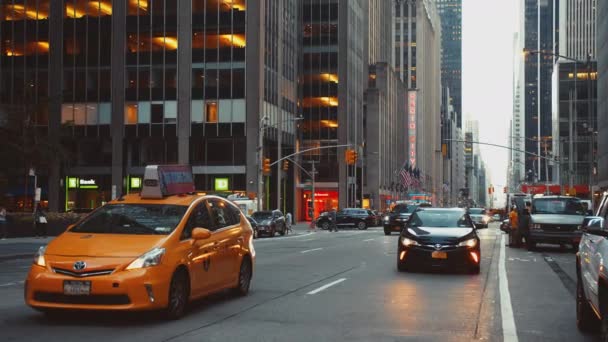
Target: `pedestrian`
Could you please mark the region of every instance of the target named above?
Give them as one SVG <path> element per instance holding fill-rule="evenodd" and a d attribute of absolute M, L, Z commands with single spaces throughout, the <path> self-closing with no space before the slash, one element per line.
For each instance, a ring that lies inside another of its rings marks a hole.
<path fill-rule="evenodd" d="M 528 246 L 528 237 L 530 234 L 530 224 L 533 218 L 529 215 L 532 211 L 532 203 L 526 201 L 526 206 L 522 212 L 520 217 L 518 216 L 519 240 L 518 242 L 521 246 L 525 240 L 526 244 Z"/>
<path fill-rule="evenodd" d="M 519 217 L 516 206 L 513 206 L 511 211 L 509 215 L 510 226 L 509 235 L 509 247 L 518 247 L 520 238 L 519 233 L 520 233 L 518 228 L 519 224 Z"/>
<path fill-rule="evenodd" d="M 4 240 L 9 237 L 8 236 L 7 219 L 7 212 L 5 208 L 6 207 L 0 206 L 0 233 L 2 234 L 1 239 Z"/>
<path fill-rule="evenodd" d="M 292 214 L 288 212 L 285 217 L 286 221 L 287 228 L 290 233 L 292 230 Z"/>
<path fill-rule="evenodd" d="M 329 231 L 331 232 L 333 231 L 338 232 L 337 223 L 337 214 L 336 209 L 332 209 L 329 213 L 329 217 L 330 223 Z"/>
<path fill-rule="evenodd" d="M 48 221 L 45 213 L 40 203 L 38 203 L 34 212 L 35 234 L 36 238 L 41 237 L 47 238 L 47 225 Z"/>

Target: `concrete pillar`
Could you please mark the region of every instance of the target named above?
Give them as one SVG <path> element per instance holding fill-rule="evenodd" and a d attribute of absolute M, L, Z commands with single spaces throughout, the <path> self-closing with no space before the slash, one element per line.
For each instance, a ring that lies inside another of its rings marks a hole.
<path fill-rule="evenodd" d="M 126 56 L 125 52 L 126 40 L 126 36 L 124 33 L 126 30 L 126 7 L 124 2 L 116 1 L 112 5 L 112 36 L 111 88 L 112 108 L 111 128 L 112 146 L 112 187 L 116 187 L 116 196 L 120 196 L 123 192 L 123 178 L 124 174 L 123 165 L 124 121 L 125 91 L 125 74 Z"/>
<path fill-rule="evenodd" d="M 192 0 L 180 0 L 178 3 L 178 40 L 179 44 L 178 49 L 178 82 L 177 105 L 178 111 L 177 124 L 178 146 L 178 163 L 183 164 L 189 164 L 190 127 L 191 123 L 191 89 L 192 67 Z"/>
<path fill-rule="evenodd" d="M 50 143 L 54 146 L 59 146 L 59 136 L 61 125 L 61 108 L 63 68 L 63 21 L 64 9 L 62 1 L 51 1 L 50 5 L 49 28 L 49 48 L 49 96 L 50 100 L 48 104 L 49 108 L 49 122 L 48 131 Z M 62 199 L 60 185 L 60 161 L 55 159 L 50 166 L 49 172 L 48 189 L 49 210 L 52 212 L 58 212 L 61 208 Z"/>

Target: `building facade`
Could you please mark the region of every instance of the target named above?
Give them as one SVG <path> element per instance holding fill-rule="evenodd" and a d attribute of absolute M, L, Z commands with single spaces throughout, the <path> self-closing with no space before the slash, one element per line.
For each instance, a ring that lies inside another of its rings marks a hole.
<path fill-rule="evenodd" d="M 302 144 L 301 150 L 317 149 L 304 154 L 301 159 L 301 164 L 310 171 L 314 165 L 316 187 L 320 194 L 315 194 L 315 216 L 322 211 L 340 207 L 356 206 L 357 198 L 361 198 L 361 163 L 360 159 L 353 165 L 348 165 L 343 161 L 347 148 L 359 150 L 363 142 L 363 101 L 368 75 L 368 26 L 369 2 L 364 0 L 344 1 L 301 0 L 303 37 L 300 103 L 304 120 L 300 123 Z M 312 208 L 311 195 L 311 177 L 303 172 L 300 177 L 299 189 L 300 207 L 304 210 L 306 219 L 310 219 L 309 212 Z"/>
<path fill-rule="evenodd" d="M 50 210 L 67 210 L 80 207 L 93 208 L 119 195 L 139 189 L 145 164 L 192 164 L 197 188 L 205 191 L 257 193 L 260 167 L 256 154 L 259 134 L 263 134 L 263 154 L 273 160 L 295 147 L 295 126 L 293 122 L 299 111 L 297 107 L 297 67 L 291 64 L 299 56 L 298 1 L 141 0 L 125 1 L 66 0 L 29 2 L 9 1 L 2 4 L 0 32 L 3 44 L 0 55 L 1 103 L 8 117 L 20 115 L 13 108 L 31 102 L 37 109 L 28 128 L 36 138 L 48 140 L 48 145 L 57 150 L 55 159 L 34 158 L 26 163 L 17 163 L 9 177 L 21 184 L 30 180 L 23 176 L 29 168 L 33 168 Z M 274 206 L 289 210 L 293 207 L 293 190 L 286 192 L 280 189 L 281 174 L 277 166 L 264 180 L 268 185 L 262 199 L 266 207 Z"/>
<path fill-rule="evenodd" d="M 410 140 L 414 135 L 414 142 L 410 141 L 407 152 L 411 164 L 421 170 L 422 191 L 436 203 L 443 203 L 443 158 L 441 152 L 441 23 L 435 2 L 428 0 L 396 0 L 394 4 L 393 53 L 393 65 L 408 89 L 415 94 L 416 107 L 415 122 L 410 123 L 409 130 L 415 130 L 415 135 L 409 134 Z M 412 96 L 408 100 L 408 106 L 412 105 Z"/>
<path fill-rule="evenodd" d="M 597 55 L 596 50 L 596 12 L 597 0 L 561 0 L 559 3 L 559 26 L 560 30 L 559 39 L 559 54 L 581 60 L 585 60 L 588 54 L 595 57 Z"/>
<path fill-rule="evenodd" d="M 597 109 L 598 131 L 598 149 L 597 168 L 598 172 L 597 185 L 600 190 L 608 190 L 608 97 L 602 94 L 608 94 L 608 2 L 604 1 L 599 1 L 596 8 L 597 18 L 597 29 L 596 33 L 597 45 L 598 87 L 598 103 Z"/>

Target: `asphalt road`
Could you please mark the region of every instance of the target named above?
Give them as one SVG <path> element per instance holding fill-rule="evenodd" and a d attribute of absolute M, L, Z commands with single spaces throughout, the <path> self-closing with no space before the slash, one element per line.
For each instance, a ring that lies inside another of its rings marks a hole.
<path fill-rule="evenodd" d="M 234 298 L 224 292 L 193 304 L 188 315 L 179 321 L 166 322 L 154 314 L 73 314 L 50 320 L 23 304 L 23 282 L 30 264 L 30 258 L 0 261 L 0 341 L 7 341 L 214 341 L 457 341 L 481 340 L 486 341 L 536 341 L 541 340 L 574 341 L 594 340 L 598 336 L 584 336 L 577 331 L 575 324 L 575 299 L 572 286 L 575 282 L 574 253 L 547 246 L 535 252 L 505 247 L 502 233 L 493 225 L 488 229 L 480 230 L 482 241 L 482 270 L 480 275 L 445 272 L 400 273 L 395 270 L 397 234 L 385 237 L 381 229 L 373 228 L 366 231 L 346 230 L 335 233 L 322 231 L 314 233 L 301 232 L 293 236 L 256 240 L 257 262 L 251 291 L 248 297 Z"/>

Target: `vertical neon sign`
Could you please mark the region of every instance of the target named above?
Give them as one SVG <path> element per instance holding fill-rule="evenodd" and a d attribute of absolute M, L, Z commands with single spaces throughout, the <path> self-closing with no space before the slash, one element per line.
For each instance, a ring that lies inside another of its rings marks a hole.
<path fill-rule="evenodd" d="M 416 124 L 417 104 L 417 94 L 415 90 L 411 90 L 413 91 L 408 91 L 408 122 L 409 162 L 413 168 L 416 164 L 417 156 L 416 152 L 417 148 L 416 140 L 417 128 Z"/>

